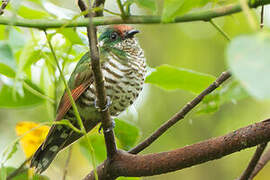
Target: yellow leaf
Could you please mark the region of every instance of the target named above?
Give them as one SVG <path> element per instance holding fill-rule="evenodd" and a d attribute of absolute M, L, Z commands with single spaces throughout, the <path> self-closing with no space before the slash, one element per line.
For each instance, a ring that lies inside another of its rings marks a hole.
<path fill-rule="evenodd" d="M 17 136 L 22 136 L 21 140 L 20 138 L 20 143 L 27 158 L 28 158 L 33 155 L 33 154 L 45 139 L 47 134 L 48 134 L 49 128 L 48 126 L 38 124 L 38 123 L 23 121 L 25 122 L 20 122 L 16 124 L 16 132 Z"/>

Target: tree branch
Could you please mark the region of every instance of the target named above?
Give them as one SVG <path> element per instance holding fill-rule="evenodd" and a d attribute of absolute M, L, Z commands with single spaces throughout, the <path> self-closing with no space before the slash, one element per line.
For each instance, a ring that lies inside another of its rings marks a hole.
<path fill-rule="evenodd" d="M 99 51 L 97 45 L 97 41 L 96 28 L 93 24 L 92 20 L 93 16 L 91 9 L 91 0 L 89 0 L 89 25 L 87 29 L 87 33 L 89 42 L 90 53 L 92 69 L 94 75 L 97 100 L 97 104 L 100 109 L 101 115 L 102 124 L 104 135 L 106 145 L 107 157 L 109 160 L 112 159 L 117 150 L 115 140 L 112 121 L 110 116 L 108 108 L 107 108 L 109 99 L 107 99 L 106 92 L 104 86 L 104 78 L 101 69 L 99 54 Z"/>
<path fill-rule="evenodd" d="M 4 12 L 4 8 L 5 9 L 9 2 L 9 0 L 2 0 L 2 3 L 0 9 L 0 14 L 1 16 Z"/>
<path fill-rule="evenodd" d="M 194 107 L 202 101 L 204 97 L 220 86 L 223 82 L 227 80 L 231 76 L 230 72 L 226 71 L 228 72 L 223 72 L 216 80 L 215 82 L 214 82 L 207 88 L 196 97 L 190 102 L 185 105 L 182 109 L 169 120 L 165 123 L 150 136 L 138 145 L 129 151 L 129 153 L 134 154 L 136 154 L 140 152 L 150 145 L 151 144 L 159 137 L 164 133 L 172 126 L 180 120 L 184 118 L 187 113 L 191 111 Z"/>
<path fill-rule="evenodd" d="M 267 145 L 267 143 L 265 143 L 258 145 L 258 146 L 255 153 L 254 154 L 249 164 L 248 165 L 248 166 L 243 173 L 239 179 L 240 180 L 247 180 L 249 179 L 257 164 L 259 160 Z"/>
<path fill-rule="evenodd" d="M 268 142 L 270 139 L 270 119 L 257 123 L 248 126 L 237 130 L 230 133 L 226 135 L 204 141 L 188 146 L 178 149 L 166 152 L 152 154 L 142 155 L 135 155 L 129 154 L 125 152 L 119 151 L 114 157 L 113 162 L 108 165 L 106 161 L 101 165 L 97 169 L 98 174 L 100 180 L 106 179 L 106 174 L 104 170 L 107 166 L 109 166 L 111 174 L 114 178 L 119 176 L 136 177 L 157 175 L 159 174 L 166 173 L 182 169 L 206 162 L 212 160 L 218 159 L 225 156 L 244 149 L 264 143 Z M 92 172 L 86 176 L 84 180 L 93 180 L 93 174 Z"/>
<path fill-rule="evenodd" d="M 269 149 L 266 153 L 265 152 L 263 156 L 262 156 L 254 169 L 254 170 L 250 176 L 250 180 L 254 178 L 263 168 L 270 160 L 270 151 Z"/>
<path fill-rule="evenodd" d="M 27 168 L 25 168 L 25 166 L 27 163 L 28 162 L 31 160 L 32 156 L 31 156 L 24 161 L 23 162 L 20 166 L 11 173 L 9 174 L 6 180 L 10 180 L 17 176 L 19 174 L 27 170 Z"/>
<path fill-rule="evenodd" d="M 216 8 L 209 10 L 203 10 L 196 12 L 189 13 L 185 15 L 176 17 L 172 23 L 190 22 L 195 21 L 209 21 L 214 18 L 220 17 L 236 13 L 241 12 L 241 6 L 237 3 L 228 5 Z M 89 23 L 89 19 L 80 19 L 72 21 L 66 20 L 36 20 L 18 19 L 18 18 L 11 22 L 13 26 L 18 26 L 25 27 L 42 29 L 51 28 L 58 28 L 63 26 L 68 27 L 87 27 Z M 107 17 L 97 17 L 93 18 L 93 25 L 98 26 L 102 25 L 117 24 L 157 24 L 162 23 L 162 16 L 130 16 L 123 19 L 121 17 L 113 16 L 109 16 Z M 270 0 L 253 0 L 249 5 L 250 8 L 255 8 L 259 6 L 270 4 Z M 6 25 L 10 25 L 11 19 L 8 17 L 0 17 L 0 24 Z"/>

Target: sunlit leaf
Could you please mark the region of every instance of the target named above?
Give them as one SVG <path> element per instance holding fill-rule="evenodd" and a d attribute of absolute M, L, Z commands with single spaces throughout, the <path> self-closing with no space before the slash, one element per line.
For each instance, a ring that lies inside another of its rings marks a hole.
<path fill-rule="evenodd" d="M 24 88 L 23 89 L 23 94 L 19 94 L 18 91 L 15 96 L 13 93 L 13 86 L 3 85 L 1 86 L 0 87 L 0 107 L 3 108 L 18 108 L 34 106 L 44 102 L 44 99 L 41 98 L 32 94 L 31 92 Z M 29 82 L 27 84 L 37 91 L 42 92 L 42 91 L 33 84 Z"/>
<path fill-rule="evenodd" d="M 46 12 L 42 10 L 37 10 L 32 8 L 26 7 L 28 6 L 21 5 L 19 9 L 18 10 L 18 14 L 22 17 L 28 19 L 38 19 L 47 18 L 51 16 Z"/>
<path fill-rule="evenodd" d="M 88 136 L 90 140 L 91 144 L 92 145 L 94 150 L 94 154 L 96 159 L 99 163 L 105 160 L 106 158 L 106 148 L 104 139 L 103 135 L 98 133 L 94 130 L 94 132 L 92 131 Z M 88 143 L 86 139 L 84 138 L 83 137 L 80 141 L 80 149 L 83 155 L 90 161 L 91 159 L 91 155 L 89 149 Z"/>
<path fill-rule="evenodd" d="M 164 0 L 164 6 L 162 20 L 163 18 L 163 22 L 169 22 L 173 21 L 176 16 L 178 16 L 182 15 L 190 10 L 194 8 L 202 7 L 208 3 L 211 2 L 215 2 L 219 0 Z"/>
<path fill-rule="evenodd" d="M 24 121 L 25 122 L 20 122 L 16 124 L 16 132 L 17 136 L 24 136 L 20 139 L 20 143 L 27 158 L 33 155 L 33 154 L 45 139 L 47 134 L 49 130 L 49 127 L 47 126 L 41 126 L 37 123 Z"/>
<path fill-rule="evenodd" d="M 167 65 L 163 65 L 161 66 L 156 68 L 156 71 L 154 71 L 148 76 L 146 78 L 145 82 L 148 83 L 154 84 L 167 90 L 173 90 L 180 89 L 188 91 L 195 93 L 199 93 L 206 88 L 213 82 L 214 82 L 215 78 L 214 76 L 197 72 L 191 70 L 180 68 L 175 67 Z"/>
<path fill-rule="evenodd" d="M 60 33 L 64 35 L 65 38 L 69 40 L 72 44 L 83 44 L 81 39 L 77 33 L 76 33 L 75 29 L 71 28 L 66 28 L 60 31 Z"/>
<path fill-rule="evenodd" d="M 156 0 L 134 0 L 137 5 L 138 3 L 138 6 L 151 10 L 153 12 L 157 11 L 156 10 Z"/>
<path fill-rule="evenodd" d="M 15 74 L 16 63 L 14 59 L 13 54 L 11 48 L 8 44 L 4 42 L 0 42 L 0 74 L 2 74 L 8 77 L 15 77 L 16 72 Z"/>
<path fill-rule="evenodd" d="M 142 178 L 136 177 L 118 177 L 117 180 L 140 180 Z"/>
<path fill-rule="evenodd" d="M 115 133 L 116 137 L 119 141 L 121 144 L 123 149 L 126 150 L 130 149 L 137 141 L 140 135 L 140 131 L 139 128 L 132 124 L 117 118 L 115 120 Z"/>
<path fill-rule="evenodd" d="M 232 73 L 233 73 L 234 77 L 238 79 L 245 89 L 253 96 L 259 99 L 270 99 L 270 79 L 269 81 L 270 73 L 270 60 L 269 62 L 270 56 L 269 54 L 270 50 L 270 34 L 265 32 L 264 32 L 253 35 L 248 35 L 235 38 L 230 44 L 227 51 L 227 61 Z"/>
<path fill-rule="evenodd" d="M 18 147 L 18 142 L 17 141 L 13 143 L 10 149 L 6 149 L 8 150 L 4 152 L 3 155 L 3 156 L 5 160 L 5 162 L 9 160 L 17 151 L 18 150 L 17 145 Z"/>
<path fill-rule="evenodd" d="M 11 47 L 13 52 L 17 52 L 24 47 L 26 40 L 25 41 L 25 36 L 23 32 L 19 32 L 19 30 L 14 28 L 11 28 L 9 32 L 9 40 L 8 42 Z"/>

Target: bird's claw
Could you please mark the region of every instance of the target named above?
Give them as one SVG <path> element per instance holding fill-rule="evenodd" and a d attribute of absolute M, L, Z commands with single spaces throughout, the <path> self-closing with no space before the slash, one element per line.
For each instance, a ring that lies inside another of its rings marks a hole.
<path fill-rule="evenodd" d="M 105 129 L 103 128 L 102 123 L 100 126 L 98 130 L 99 133 L 101 134 L 101 132 L 102 128 L 105 133 L 106 133 L 114 129 L 115 125 L 115 122 L 112 118 L 112 122 L 111 126 Z"/>
<path fill-rule="evenodd" d="M 102 112 L 107 111 L 105 110 L 109 110 L 108 109 L 112 103 L 110 98 L 108 95 L 106 98 L 106 104 L 105 108 L 101 109 L 97 104 L 97 99 L 95 99 L 94 104 L 95 108 Z"/>

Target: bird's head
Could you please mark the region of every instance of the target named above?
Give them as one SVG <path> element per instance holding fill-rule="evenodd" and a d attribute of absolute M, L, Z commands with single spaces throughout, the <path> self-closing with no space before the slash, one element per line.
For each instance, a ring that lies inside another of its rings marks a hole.
<path fill-rule="evenodd" d="M 135 33 L 136 34 L 140 32 L 132 27 L 127 25 L 112 25 L 114 26 L 109 26 L 105 28 L 99 37 L 99 42 L 98 44 L 101 49 L 101 50 L 110 51 L 116 51 L 124 53 L 131 53 L 139 47 L 137 41 L 134 37 Z"/>

